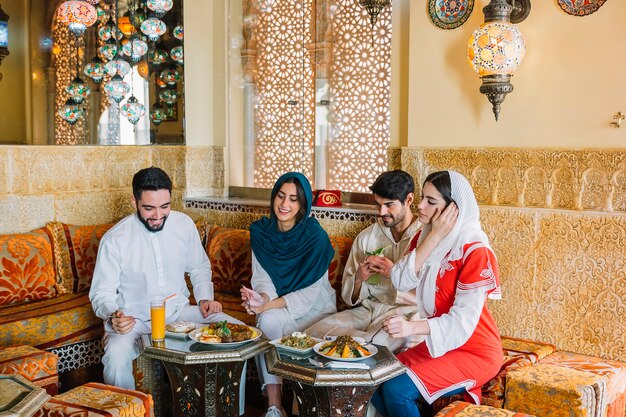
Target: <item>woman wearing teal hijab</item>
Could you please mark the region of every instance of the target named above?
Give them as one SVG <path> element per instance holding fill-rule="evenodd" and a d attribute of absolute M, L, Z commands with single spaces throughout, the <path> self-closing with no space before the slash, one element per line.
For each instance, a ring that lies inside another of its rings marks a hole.
<path fill-rule="evenodd" d="M 327 234 L 314 217 L 310 217 L 312 194 L 310 183 L 305 176 L 299 173 L 290 172 L 280 176 L 271 192 L 270 215 L 252 223 L 250 227 L 250 236 L 252 251 L 252 289 L 241 288 L 243 303 L 249 314 L 256 314 L 259 327 L 268 338 L 274 340 L 304 329 L 326 316 L 336 312 L 336 296 L 328 278 L 328 268 L 334 255 L 334 251 Z M 281 378 L 268 373 L 263 354 L 257 358 L 257 364 L 267 391 L 269 407 L 265 417 L 281 417 L 287 415 L 282 407 Z"/>

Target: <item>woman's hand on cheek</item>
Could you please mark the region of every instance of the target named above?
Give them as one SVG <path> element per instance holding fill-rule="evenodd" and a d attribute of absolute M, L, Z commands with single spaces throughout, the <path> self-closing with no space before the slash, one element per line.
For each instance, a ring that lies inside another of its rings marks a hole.
<path fill-rule="evenodd" d="M 436 234 L 440 238 L 445 237 L 453 228 L 455 224 L 458 217 L 459 211 L 457 206 L 453 201 L 441 213 L 438 208 L 436 213 L 433 217 L 432 225 L 432 229 L 431 233 Z"/>

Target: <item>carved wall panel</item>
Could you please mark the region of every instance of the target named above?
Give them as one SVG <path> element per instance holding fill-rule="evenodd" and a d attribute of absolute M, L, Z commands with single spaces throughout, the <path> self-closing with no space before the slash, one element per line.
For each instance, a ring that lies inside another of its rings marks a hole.
<path fill-rule="evenodd" d="M 469 177 L 481 207 L 481 219 L 498 259 L 503 289 L 503 301 L 490 301 L 490 307 L 503 334 L 555 343 L 560 349 L 620 360 L 626 358 L 626 322 L 622 318 L 626 313 L 626 152 L 599 149 L 584 151 L 501 149 L 402 149 L 402 168 L 413 174 L 419 187 L 427 174 L 441 169 L 454 169 Z"/>

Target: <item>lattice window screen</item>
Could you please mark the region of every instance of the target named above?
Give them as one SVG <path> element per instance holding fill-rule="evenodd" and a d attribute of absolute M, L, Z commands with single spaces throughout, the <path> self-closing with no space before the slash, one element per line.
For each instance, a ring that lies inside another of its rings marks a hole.
<path fill-rule="evenodd" d="M 365 192 L 379 174 L 387 169 L 387 152 L 390 142 L 391 29 L 391 7 L 385 8 L 372 29 L 367 11 L 358 4 L 358 0 L 334 0 L 331 4 L 330 21 L 332 45 L 329 76 L 330 92 L 330 117 L 331 131 L 328 146 L 327 175 L 327 188 Z M 315 132 L 314 74 L 307 46 L 312 42 L 310 32 L 312 1 L 308 0 L 260 0 L 258 21 L 255 30 L 257 45 L 256 78 L 257 100 L 255 110 L 256 143 L 255 150 L 255 187 L 271 187 L 278 176 L 287 171 L 301 171 L 313 181 Z M 290 105 L 288 101 L 296 101 L 297 105 Z"/>
<path fill-rule="evenodd" d="M 278 0 L 272 2 L 272 7 L 265 7 L 261 4 L 257 29 L 257 99 L 255 109 L 256 146 L 255 153 L 255 187 L 271 187 L 280 175 L 288 171 L 300 171 L 311 179 L 313 174 L 314 118 L 314 91 L 313 74 L 310 58 L 305 45 L 311 42 L 309 28 L 311 16 L 311 0 Z"/>
<path fill-rule="evenodd" d="M 333 44 L 331 68 L 331 115 L 332 128 L 328 154 L 328 188 L 349 191 L 369 192 L 368 188 L 379 174 L 387 169 L 387 152 L 390 142 L 391 31 L 391 7 L 385 8 L 379 16 L 376 25 L 372 28 L 366 11 L 359 5 L 357 0 L 336 0 L 337 11 L 332 15 Z"/>

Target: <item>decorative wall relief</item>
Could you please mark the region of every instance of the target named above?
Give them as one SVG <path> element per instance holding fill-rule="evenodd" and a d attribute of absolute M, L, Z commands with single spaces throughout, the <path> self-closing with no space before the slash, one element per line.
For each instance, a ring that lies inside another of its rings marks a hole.
<path fill-rule="evenodd" d="M 454 29 L 464 24 L 471 14 L 474 6 L 474 0 L 429 0 L 428 5 L 428 11 L 431 21 L 438 27 L 444 29 Z"/>
<path fill-rule="evenodd" d="M 583 17 L 584 16 L 589 15 L 597 11 L 607 0 L 557 0 L 558 5 L 560 6 L 562 10 L 571 15 Z"/>
<path fill-rule="evenodd" d="M 402 148 L 402 168 L 414 176 L 418 194 L 423 179 L 431 172 L 447 169 L 454 169 L 466 175 L 473 186 L 481 208 L 481 221 L 497 256 L 503 290 L 503 300 L 488 303 L 502 334 L 554 343 L 560 349 L 617 360 L 626 358 L 626 322 L 619 319 L 626 314 L 626 181 L 626 154 L 622 151 L 594 149 L 577 151 L 518 149 L 446 149 Z"/>

